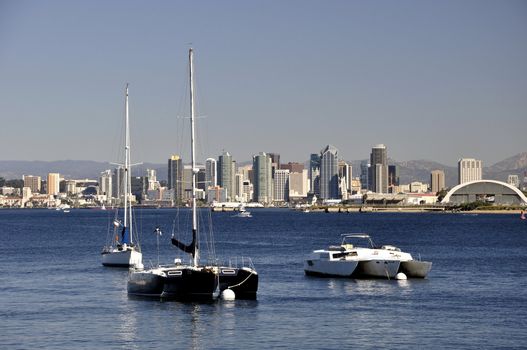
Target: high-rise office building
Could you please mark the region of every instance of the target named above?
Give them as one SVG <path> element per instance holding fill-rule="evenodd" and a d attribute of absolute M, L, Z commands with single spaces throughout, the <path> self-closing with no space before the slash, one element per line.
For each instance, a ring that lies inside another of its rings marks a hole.
<path fill-rule="evenodd" d="M 106 195 L 107 200 L 108 199 L 112 198 L 112 171 L 109 169 L 102 172 L 101 172 L 99 180 L 99 193 L 103 195 Z M 70 192 L 69 189 L 68 192 Z"/>
<path fill-rule="evenodd" d="M 304 169 L 300 172 L 290 172 L 289 177 L 289 196 L 290 200 L 297 199 L 305 198 L 307 196 L 309 184 L 307 175 L 308 173 L 307 169 Z"/>
<path fill-rule="evenodd" d="M 343 160 L 338 161 L 338 174 L 340 181 L 340 191 L 342 195 L 346 195 L 346 199 L 347 197 L 348 192 L 351 193 L 352 183 L 352 165 L 347 163 Z"/>
<path fill-rule="evenodd" d="M 431 182 L 430 180 L 431 186 L 431 191 L 432 193 L 436 193 L 445 189 L 446 188 L 445 183 L 445 176 L 444 171 L 440 170 L 435 170 L 431 171 Z"/>
<path fill-rule="evenodd" d="M 271 156 L 271 161 L 273 169 L 275 170 L 280 169 L 281 164 L 280 163 L 280 154 L 276 153 L 267 153 L 270 158 Z"/>
<path fill-rule="evenodd" d="M 396 193 L 400 183 L 399 178 L 399 166 L 397 165 L 389 165 L 388 168 L 388 193 Z"/>
<path fill-rule="evenodd" d="M 217 163 L 215 159 L 213 158 L 209 158 L 206 160 L 205 167 L 205 175 L 206 187 L 216 187 L 218 183 L 217 182 Z"/>
<path fill-rule="evenodd" d="M 218 186 L 219 186 L 225 189 L 226 196 L 228 201 L 233 200 L 234 198 L 234 188 L 233 184 L 234 180 L 233 163 L 232 156 L 228 152 L 224 151 L 218 158 L 217 167 L 217 176 Z"/>
<path fill-rule="evenodd" d="M 370 190 L 376 193 L 388 193 L 388 173 L 387 154 L 387 150 L 386 145 L 380 144 L 373 147 L 370 157 L 370 168 L 369 185 Z"/>
<path fill-rule="evenodd" d="M 370 165 L 368 161 L 364 160 L 365 161 L 361 161 L 360 168 L 361 171 L 360 174 L 361 189 L 365 190 L 369 189 L 369 181 Z"/>
<path fill-rule="evenodd" d="M 173 196 L 172 201 L 173 199 L 176 203 L 179 202 L 183 199 L 183 163 L 181 157 L 178 155 L 172 155 L 168 160 L 168 177 L 167 186 L 169 190 L 172 190 Z"/>
<path fill-rule="evenodd" d="M 320 154 L 311 154 L 310 157 L 308 173 L 309 183 L 309 192 L 314 194 L 320 197 L 320 193 L 319 182 L 318 178 L 320 175 Z"/>
<path fill-rule="evenodd" d="M 24 187 L 28 187 L 30 188 L 32 193 L 39 193 L 41 190 L 41 176 L 23 175 L 23 177 Z"/>
<path fill-rule="evenodd" d="M 477 181 L 482 179 L 482 161 L 471 158 L 463 158 L 458 160 L 458 184 L 461 184 L 473 181 Z"/>
<path fill-rule="evenodd" d="M 112 179 L 112 197 L 114 198 L 121 199 L 125 191 L 124 190 L 124 180 L 125 172 L 123 167 L 119 166 L 120 167 L 115 168 L 113 172 Z"/>
<path fill-rule="evenodd" d="M 58 195 L 60 191 L 59 189 L 60 185 L 60 177 L 59 173 L 48 173 L 47 180 L 47 194 L 52 195 Z"/>
<path fill-rule="evenodd" d="M 254 201 L 264 203 L 271 203 L 273 199 L 272 196 L 273 192 L 272 165 L 271 158 L 264 152 L 262 152 L 257 155 L 253 156 L 253 193 Z"/>
<path fill-rule="evenodd" d="M 277 169 L 274 174 L 273 185 L 273 200 L 280 202 L 285 202 L 289 201 L 289 178 L 290 172 L 286 169 Z"/>
<path fill-rule="evenodd" d="M 323 199 L 338 199 L 339 197 L 338 163 L 338 151 L 333 145 L 328 145 L 321 151 L 320 158 L 320 197 Z"/>

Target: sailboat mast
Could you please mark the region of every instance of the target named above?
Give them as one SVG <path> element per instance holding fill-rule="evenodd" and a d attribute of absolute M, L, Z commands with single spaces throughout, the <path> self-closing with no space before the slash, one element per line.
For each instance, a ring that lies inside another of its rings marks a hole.
<path fill-rule="evenodd" d="M 196 195 L 196 179 L 197 171 L 195 161 L 195 142 L 194 138 L 195 136 L 194 93 L 193 70 L 193 50 L 191 47 L 189 50 L 189 69 L 190 77 L 189 75 L 190 85 L 190 114 L 191 136 L 191 157 L 192 179 L 192 227 L 193 241 L 195 241 L 194 247 L 193 262 L 193 266 L 197 266 L 199 261 L 199 248 L 197 232 L 197 218 Z"/>
<path fill-rule="evenodd" d="M 129 121 L 129 115 L 128 92 L 128 84 L 126 84 L 125 95 L 125 147 L 124 180 L 124 228 L 129 230 L 130 238 L 130 243 L 132 243 L 132 228 L 131 211 L 131 207 L 129 213 L 129 204 L 128 206 L 129 195 L 131 188 L 131 180 L 129 168 L 130 166 L 130 144 Z M 128 229 L 128 217 L 130 214 L 130 226 Z"/>

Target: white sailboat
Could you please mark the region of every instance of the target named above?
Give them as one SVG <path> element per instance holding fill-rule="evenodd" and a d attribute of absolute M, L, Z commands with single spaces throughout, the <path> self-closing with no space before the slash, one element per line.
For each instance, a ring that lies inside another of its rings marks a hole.
<path fill-rule="evenodd" d="M 190 264 L 182 263 L 180 259 L 176 259 L 173 265 L 160 265 L 151 269 L 136 268 L 130 274 L 127 289 L 129 295 L 140 296 L 158 297 L 164 299 L 187 300 L 207 300 L 216 299 L 219 295 L 219 270 L 217 266 L 205 265 L 200 264 L 199 245 L 199 237 L 197 225 L 196 187 L 198 170 L 195 161 L 195 142 L 194 137 L 195 131 L 193 65 L 193 50 L 189 49 L 190 83 L 190 109 L 191 143 L 192 192 L 192 242 L 187 245 L 172 237 L 172 242 L 185 252 L 193 256 Z"/>
<path fill-rule="evenodd" d="M 118 210 L 117 208 L 116 217 L 113 222 L 114 228 L 110 243 L 105 246 L 102 251 L 102 263 L 104 266 L 121 267 L 134 267 L 142 264 L 142 254 L 139 245 L 134 243 L 133 238 L 133 216 L 131 201 L 131 195 L 130 146 L 129 117 L 128 92 L 128 83 L 125 90 L 125 143 L 124 147 L 125 153 L 125 161 L 123 165 L 125 175 L 123 180 L 124 198 L 124 204 L 123 206 L 124 212 L 122 221 L 117 218 Z"/>

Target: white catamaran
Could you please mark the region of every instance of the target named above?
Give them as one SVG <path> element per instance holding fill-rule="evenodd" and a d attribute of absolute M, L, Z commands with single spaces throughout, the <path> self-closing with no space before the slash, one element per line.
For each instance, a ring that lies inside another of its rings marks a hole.
<path fill-rule="evenodd" d="M 139 244 L 135 244 L 133 240 L 133 221 L 131 199 L 131 195 L 130 152 L 129 112 L 128 99 L 128 83 L 125 90 L 125 143 L 124 147 L 125 155 L 125 162 L 121 165 L 124 171 L 123 186 L 124 191 L 123 220 L 118 219 L 119 208 L 116 209 L 116 216 L 113 222 L 114 229 L 112 235 L 109 239 L 109 243 L 102 250 L 102 263 L 104 266 L 123 267 L 129 267 L 140 266 L 142 263 L 142 255 Z"/>

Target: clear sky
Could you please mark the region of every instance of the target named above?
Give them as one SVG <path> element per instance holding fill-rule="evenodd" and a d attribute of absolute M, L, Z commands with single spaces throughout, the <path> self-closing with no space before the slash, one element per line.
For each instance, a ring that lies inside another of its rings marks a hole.
<path fill-rule="evenodd" d="M 0 0 L 0 160 L 59 160 L 68 159 L 114 161 L 122 132 L 124 83 L 130 82 L 133 160 L 164 163 L 171 153 L 181 153 L 184 116 L 188 116 L 185 100 L 188 43 L 194 46 L 199 115 L 200 158 L 216 157 L 225 149 L 238 161 L 246 161 L 260 151 L 280 153 L 282 161 L 303 161 L 329 143 L 337 147 L 342 158 L 349 160 L 368 158 L 372 145 L 386 143 L 390 159 L 403 160 L 429 159 L 453 166 L 461 156 L 482 159 L 485 166 L 527 150 L 527 1 L 494 0 L 412 1 L 135 1 L 125 0 L 55 1 Z"/>

